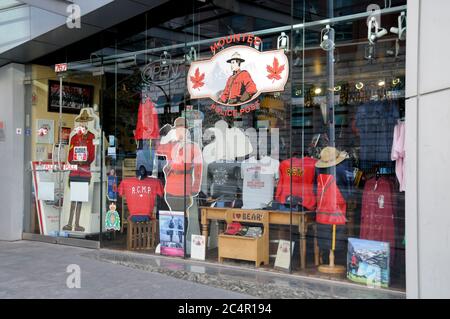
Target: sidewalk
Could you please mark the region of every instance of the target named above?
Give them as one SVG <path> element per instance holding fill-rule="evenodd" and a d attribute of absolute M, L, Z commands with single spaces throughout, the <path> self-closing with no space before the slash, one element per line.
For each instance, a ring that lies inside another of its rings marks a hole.
<path fill-rule="evenodd" d="M 312 298 L 340 298 L 393 299 L 405 298 L 405 294 L 381 289 L 372 289 L 350 283 L 342 283 L 255 270 L 247 270 L 231 266 L 224 266 L 203 262 L 104 249 L 95 250 L 27 241 L 10 243 L 0 242 L 0 298 L 187 298 L 297 298 L 301 299 Z M 66 282 L 68 275 L 65 268 L 70 264 L 78 264 L 81 268 L 81 289 L 67 289 Z"/>
<path fill-rule="evenodd" d="M 174 278 L 163 275 L 104 262 L 82 256 L 83 254 L 97 252 L 93 250 L 66 246 L 27 241 L 17 242 L 0 242 L 0 298 L 63 298 L 67 299 L 80 298 L 92 299 L 97 298 L 159 298 L 163 299 L 220 298 L 232 299 L 253 298 L 250 296 Z M 69 289 L 65 283 L 70 274 L 65 272 L 69 264 L 76 264 L 80 266 L 81 272 L 81 289 Z"/>

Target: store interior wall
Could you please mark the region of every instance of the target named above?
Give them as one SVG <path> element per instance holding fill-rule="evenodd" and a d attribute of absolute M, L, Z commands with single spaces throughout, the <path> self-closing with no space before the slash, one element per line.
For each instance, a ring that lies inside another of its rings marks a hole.
<path fill-rule="evenodd" d="M 450 156 L 450 144 L 448 138 L 450 131 L 450 79 L 448 75 L 450 71 L 450 62 L 448 58 L 450 43 L 442 40 L 442 32 L 448 24 L 448 12 L 450 8 L 450 2 L 443 0 L 430 1 L 410 0 L 408 4 L 408 26 L 413 27 L 408 32 L 408 46 L 407 63 L 408 67 L 407 98 L 407 161 L 406 240 L 407 294 L 408 298 L 450 298 L 450 274 L 449 270 L 450 258 L 450 204 L 448 186 L 450 178 L 448 163 Z"/>
<path fill-rule="evenodd" d="M 0 138 L 0 162 L 2 163 L 0 167 L 0 201 L 2 208 L 0 211 L 0 240 L 14 241 L 22 239 L 22 228 L 24 209 L 23 198 L 24 200 L 24 176 L 25 172 L 24 151 L 24 135 L 25 105 L 24 101 L 25 93 L 24 81 L 25 71 L 25 66 L 18 64 L 8 64 L 0 69 L 0 94 L 2 101 L 0 108 L 0 130 L 2 130 Z"/>
<path fill-rule="evenodd" d="M 48 107 L 48 80 L 59 80 L 52 68 L 38 65 L 33 65 L 32 70 L 32 77 L 33 81 L 32 90 L 33 99 L 32 106 L 32 132 L 37 132 L 37 120 L 40 119 L 53 120 L 55 126 L 54 143 L 58 144 L 58 136 L 57 127 L 59 120 L 59 113 L 47 111 Z M 99 77 L 92 77 L 91 74 L 87 74 L 85 78 L 81 77 L 73 78 L 69 77 L 62 80 L 65 81 L 81 84 L 94 85 L 94 104 L 99 105 L 101 81 Z M 75 117 L 79 114 L 70 114 L 62 113 L 62 126 L 73 129 Z M 32 160 L 35 160 L 36 152 L 36 134 L 32 134 Z M 49 144 L 46 151 L 51 152 L 52 145 Z"/>

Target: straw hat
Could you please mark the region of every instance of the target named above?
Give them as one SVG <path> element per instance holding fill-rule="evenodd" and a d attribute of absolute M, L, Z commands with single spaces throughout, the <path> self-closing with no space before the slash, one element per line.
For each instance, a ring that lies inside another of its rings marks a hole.
<path fill-rule="evenodd" d="M 245 62 L 245 60 L 241 58 L 240 54 L 237 52 L 236 51 L 228 61 L 227 59 L 227 63 L 231 63 L 232 60 L 237 60 L 241 62 Z"/>
<path fill-rule="evenodd" d="M 325 147 L 321 152 L 320 156 L 320 160 L 316 163 L 316 167 L 319 168 L 327 168 L 335 166 L 339 164 L 349 157 L 348 156 L 348 155 L 345 151 L 341 152 L 336 149 L 337 148 L 331 147 Z"/>
<path fill-rule="evenodd" d="M 83 111 L 80 116 L 76 118 L 76 121 L 79 122 L 88 122 L 94 120 L 94 118 L 89 115 L 86 109 L 84 110 Z"/>

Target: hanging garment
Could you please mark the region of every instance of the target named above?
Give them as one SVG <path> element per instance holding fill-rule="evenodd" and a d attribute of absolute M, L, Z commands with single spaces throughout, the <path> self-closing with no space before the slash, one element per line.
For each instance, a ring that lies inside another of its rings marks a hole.
<path fill-rule="evenodd" d="M 138 117 L 136 126 L 135 137 L 136 140 L 142 140 L 157 139 L 160 137 L 159 130 L 158 116 L 154 105 L 152 101 L 148 98 L 144 103 L 140 103 L 138 113 Z"/>
<path fill-rule="evenodd" d="M 314 188 L 315 166 L 317 160 L 310 157 L 303 158 L 293 158 L 282 161 L 279 168 L 279 181 L 277 187 L 275 199 L 282 204 L 286 204 L 287 197 L 291 195 L 302 199 L 302 206 L 309 210 L 314 210 L 316 205 L 316 200 L 313 188 Z M 291 188 L 291 178 L 292 180 L 292 191 Z M 291 165 L 291 159 L 292 161 L 292 168 Z"/>
<path fill-rule="evenodd" d="M 405 176 L 405 154 L 406 156 L 405 149 L 405 122 L 400 122 L 395 126 L 394 133 L 393 144 L 392 148 L 391 157 L 392 161 L 396 161 L 396 167 L 395 169 L 397 178 L 399 182 L 400 186 L 400 192 L 404 192 L 406 187 Z"/>
<path fill-rule="evenodd" d="M 127 203 L 130 215 L 145 216 L 151 216 L 152 214 L 157 196 L 163 197 L 164 193 L 160 180 L 153 178 L 148 178 L 140 179 L 133 177 L 124 179 L 120 184 L 118 190 L 119 195 L 126 198 Z"/>
<path fill-rule="evenodd" d="M 316 213 L 317 211 L 316 219 L 317 223 L 331 225 L 346 225 L 346 202 L 336 183 L 336 179 L 333 175 L 325 174 L 320 174 L 317 178 L 317 204 Z"/>
<path fill-rule="evenodd" d="M 241 164 L 241 175 L 243 179 L 243 209 L 259 209 L 264 208 L 273 200 L 274 194 L 275 179 L 278 179 L 279 161 L 266 156 L 258 160 L 254 157 L 253 157 L 245 161 Z"/>
<path fill-rule="evenodd" d="M 394 218 L 394 214 L 396 206 L 393 195 L 394 185 L 387 177 L 380 177 L 379 179 L 373 178 L 367 181 L 364 188 L 363 194 L 361 215 L 360 238 L 370 240 L 386 242 L 390 243 L 391 253 L 391 262 L 394 258 L 395 237 Z"/>
<path fill-rule="evenodd" d="M 359 106 L 356 116 L 356 125 L 358 129 L 360 137 L 360 161 L 371 161 L 384 162 L 391 161 L 392 139 L 394 128 L 399 118 L 398 104 L 391 102 L 372 101 Z"/>

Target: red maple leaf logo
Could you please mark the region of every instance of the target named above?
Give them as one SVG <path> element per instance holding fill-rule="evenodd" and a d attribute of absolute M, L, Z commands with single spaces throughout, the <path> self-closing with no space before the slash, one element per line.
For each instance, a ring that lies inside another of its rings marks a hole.
<path fill-rule="evenodd" d="M 283 71 L 285 67 L 285 65 L 281 65 L 280 67 L 278 59 L 275 56 L 274 58 L 272 67 L 271 65 L 267 65 L 267 72 L 270 74 L 266 76 L 274 82 L 276 81 L 274 80 L 279 80 L 281 79 L 281 75 L 280 75 Z"/>
<path fill-rule="evenodd" d="M 194 74 L 194 76 L 190 76 L 190 79 L 193 84 L 193 89 L 197 89 L 200 90 L 200 88 L 204 86 L 205 83 L 203 82 L 205 77 L 205 73 L 200 74 L 199 68 L 197 68 Z"/>

